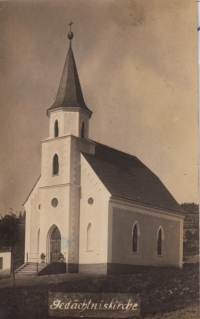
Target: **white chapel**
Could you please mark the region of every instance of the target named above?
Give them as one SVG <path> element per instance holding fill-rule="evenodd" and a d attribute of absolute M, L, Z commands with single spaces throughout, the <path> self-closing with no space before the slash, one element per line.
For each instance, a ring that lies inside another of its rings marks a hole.
<path fill-rule="evenodd" d="M 106 274 L 119 273 L 132 273 L 135 266 L 182 267 L 183 251 L 183 227 L 184 213 L 182 209 L 157 176 L 136 157 L 122 152 L 89 139 L 89 127 L 92 111 L 85 105 L 71 43 L 74 34 L 70 31 L 68 35 L 70 45 L 60 82 L 55 103 L 46 111 L 49 118 L 49 136 L 42 141 L 41 175 L 24 204 L 26 212 L 25 259 L 26 265 L 40 261 L 41 253 L 45 255 L 44 267 L 56 266 L 62 262 L 67 272 Z"/>

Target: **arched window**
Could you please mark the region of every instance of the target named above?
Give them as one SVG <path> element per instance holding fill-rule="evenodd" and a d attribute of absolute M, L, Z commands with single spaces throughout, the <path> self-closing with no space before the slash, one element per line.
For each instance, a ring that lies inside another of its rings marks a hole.
<path fill-rule="evenodd" d="M 59 135 L 59 127 L 57 119 L 54 124 L 54 137 L 58 137 Z"/>
<path fill-rule="evenodd" d="M 157 253 L 158 255 L 162 255 L 162 237 L 163 239 L 162 229 L 160 228 L 158 232 L 157 241 Z"/>
<path fill-rule="evenodd" d="M 57 154 L 55 154 L 53 158 L 53 175 L 58 175 L 59 173 L 59 159 Z"/>
<path fill-rule="evenodd" d="M 133 228 L 132 241 L 132 250 L 133 252 L 137 252 L 138 250 L 138 228 L 137 223 L 136 223 Z"/>
<path fill-rule="evenodd" d="M 87 227 L 87 251 L 91 251 L 92 249 L 92 225 L 90 222 Z"/>
<path fill-rule="evenodd" d="M 83 120 L 81 130 L 81 137 L 84 138 L 85 136 L 85 124 Z"/>
<path fill-rule="evenodd" d="M 39 253 L 39 249 L 40 239 L 40 228 L 38 229 L 37 240 L 37 253 Z"/>

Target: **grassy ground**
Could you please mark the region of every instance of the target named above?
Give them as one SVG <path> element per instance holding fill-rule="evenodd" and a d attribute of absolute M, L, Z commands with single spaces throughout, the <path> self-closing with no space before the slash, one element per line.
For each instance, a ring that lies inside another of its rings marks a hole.
<path fill-rule="evenodd" d="M 109 293 L 136 293 L 140 295 L 141 301 L 141 318 L 168 318 L 172 319 L 181 318 L 194 319 L 199 318 L 198 311 L 198 293 L 199 289 L 198 280 L 198 276 L 199 266 L 194 264 L 192 265 L 185 265 L 184 269 L 154 268 L 146 268 L 137 273 L 129 275 L 98 276 L 74 274 L 67 274 L 21 279 L 16 279 L 16 288 L 12 287 L 12 279 L 4 279 L 0 280 L 0 319 L 6 319 L 10 318 L 15 319 L 21 318 L 38 319 L 48 319 L 48 292 L 89 292 L 98 293 L 102 292 Z"/>

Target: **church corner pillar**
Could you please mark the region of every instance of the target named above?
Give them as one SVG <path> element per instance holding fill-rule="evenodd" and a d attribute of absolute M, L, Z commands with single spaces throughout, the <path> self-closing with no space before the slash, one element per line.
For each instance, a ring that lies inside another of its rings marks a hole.
<path fill-rule="evenodd" d="M 78 272 L 79 256 L 79 231 L 80 217 L 79 213 L 80 209 L 80 187 L 75 186 L 71 186 L 70 189 L 70 203 L 69 210 L 70 208 L 69 221 L 69 227 L 68 232 L 69 230 L 69 239 L 68 258 L 68 272 Z"/>
<path fill-rule="evenodd" d="M 70 168 L 70 174 L 69 207 L 69 230 L 68 228 L 69 236 L 68 262 L 68 273 L 78 272 L 79 258 L 79 248 L 80 214 L 80 155 L 79 144 L 77 139 L 72 137 L 71 142 Z"/>
<path fill-rule="evenodd" d="M 109 200 L 108 217 L 108 238 L 107 255 L 107 261 L 108 265 L 112 263 L 113 259 L 112 261 L 112 253 L 113 245 L 112 241 L 113 233 L 112 235 L 113 227 L 113 206 L 111 202 Z"/>

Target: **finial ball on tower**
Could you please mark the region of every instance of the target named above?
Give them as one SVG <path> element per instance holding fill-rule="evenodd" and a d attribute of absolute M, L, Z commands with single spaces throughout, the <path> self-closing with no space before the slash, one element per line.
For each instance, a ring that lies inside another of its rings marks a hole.
<path fill-rule="evenodd" d="M 70 27 L 70 32 L 68 34 L 68 39 L 71 40 L 73 39 L 73 35 L 74 37 L 72 30 L 71 32 L 71 27 L 73 23 L 70 21 L 69 25 Z"/>
<path fill-rule="evenodd" d="M 74 35 L 72 34 L 74 33 L 70 31 L 68 34 L 68 39 L 71 40 L 72 40 Z"/>

